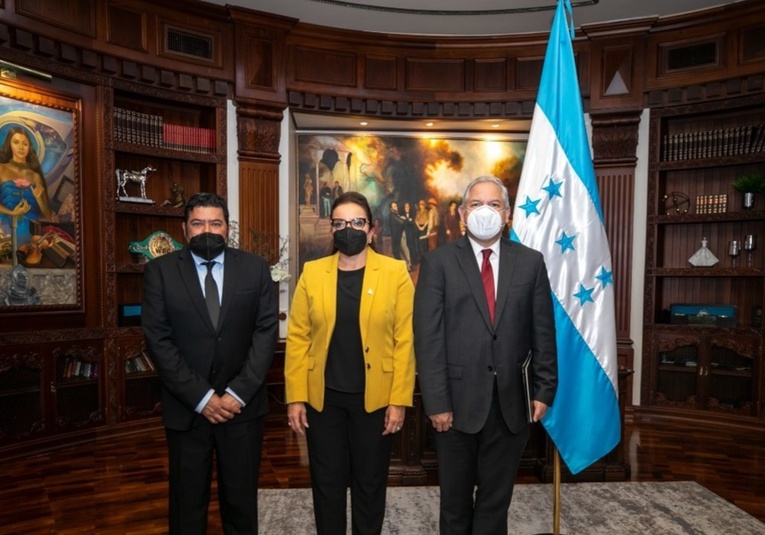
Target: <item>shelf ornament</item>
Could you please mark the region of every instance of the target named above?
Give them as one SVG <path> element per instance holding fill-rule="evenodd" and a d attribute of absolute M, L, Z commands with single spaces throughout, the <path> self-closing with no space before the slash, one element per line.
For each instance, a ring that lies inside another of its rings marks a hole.
<path fill-rule="evenodd" d="M 688 195 L 682 192 L 673 192 L 663 195 L 664 207 L 666 215 L 681 214 L 689 213 L 688 212 L 690 205 L 690 199 Z"/>
<path fill-rule="evenodd" d="M 711 267 L 719 262 L 718 258 L 707 248 L 708 242 L 705 236 L 701 241 L 701 247 L 688 259 L 689 263 L 696 267 Z"/>
<path fill-rule="evenodd" d="M 181 184 L 177 182 L 173 182 L 171 189 L 171 197 L 162 202 L 161 206 L 169 206 L 173 208 L 180 208 L 185 206 L 186 202 L 185 193 L 185 189 Z"/>
<path fill-rule="evenodd" d="M 141 255 L 141 261 L 144 262 L 183 248 L 183 245 L 175 240 L 168 234 L 162 231 L 155 231 L 141 241 L 129 242 L 129 252 Z"/>
<path fill-rule="evenodd" d="M 759 172 L 752 172 L 739 176 L 733 183 L 734 189 L 743 194 L 743 209 L 753 209 L 755 202 L 755 194 L 765 192 L 765 176 Z"/>
<path fill-rule="evenodd" d="M 147 204 L 154 204 L 154 201 L 146 197 L 146 181 L 156 172 L 155 168 L 150 165 L 139 171 L 124 170 L 122 169 L 116 169 L 116 173 L 118 194 L 117 201 L 128 202 Z M 126 185 L 130 183 L 136 183 L 140 185 L 140 197 L 131 196 L 127 194 Z"/>

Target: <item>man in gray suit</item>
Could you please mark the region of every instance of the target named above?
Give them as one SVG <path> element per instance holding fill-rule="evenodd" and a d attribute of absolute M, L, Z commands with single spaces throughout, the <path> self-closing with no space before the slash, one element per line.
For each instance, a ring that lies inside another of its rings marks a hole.
<path fill-rule="evenodd" d="M 441 496 L 440 511 L 440 534 L 445 535 L 507 535 L 507 516 L 520 459 L 530 433 L 521 367 L 528 354 L 532 353 L 533 387 L 533 421 L 539 421 L 553 401 L 557 386 L 557 362 L 552 297 L 545 263 L 540 252 L 501 238 L 511 214 L 507 190 L 498 178 L 480 176 L 467 185 L 459 215 L 467 227 L 467 236 L 431 251 L 422 260 L 415 297 L 414 318 L 415 346 L 419 382 L 425 410 L 434 428 Z"/>
<path fill-rule="evenodd" d="M 215 194 L 199 193 L 190 198 L 186 206 L 183 228 L 188 247 L 152 260 L 145 267 L 142 322 L 148 348 L 162 384 L 162 418 L 166 431 L 169 461 L 169 533 L 183 535 L 206 533 L 214 452 L 217 465 L 219 502 L 224 534 L 256 534 L 258 530 L 257 493 L 265 415 L 269 412 L 265 381 L 274 353 L 278 324 L 276 293 L 267 262 L 256 255 L 227 247 L 229 216 L 225 201 Z"/>

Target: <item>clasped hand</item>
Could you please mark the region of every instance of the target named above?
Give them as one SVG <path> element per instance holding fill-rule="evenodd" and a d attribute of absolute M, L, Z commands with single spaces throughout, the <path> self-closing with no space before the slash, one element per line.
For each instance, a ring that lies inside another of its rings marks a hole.
<path fill-rule="evenodd" d="M 203 409 L 202 414 L 210 423 L 215 424 L 227 422 L 241 412 L 241 404 L 230 394 L 227 393 L 222 396 L 213 395 Z"/>
<path fill-rule="evenodd" d="M 0 203 L 5 208 L 11 211 L 11 215 L 21 215 L 27 213 L 35 203 L 35 197 L 29 182 L 23 179 L 18 179 L 13 181 L 9 180 L 0 184 Z"/>
<path fill-rule="evenodd" d="M 438 432 L 444 432 L 448 431 L 452 427 L 453 421 L 453 412 L 447 412 L 431 415 L 429 417 L 431 421 L 432 427 Z"/>

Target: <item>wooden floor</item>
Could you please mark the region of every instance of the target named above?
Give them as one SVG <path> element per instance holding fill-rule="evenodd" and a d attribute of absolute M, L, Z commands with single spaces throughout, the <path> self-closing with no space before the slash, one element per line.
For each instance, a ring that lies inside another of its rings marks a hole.
<path fill-rule="evenodd" d="M 164 434 L 161 428 L 154 427 L 140 432 L 110 435 L 95 441 L 0 463 L 0 534 L 87 534 L 112 535 L 166 533 L 166 456 Z M 631 465 L 633 481 L 669 481 L 694 480 L 763 521 L 765 517 L 765 440 L 762 434 L 735 430 L 724 431 L 690 427 L 686 424 L 653 422 L 649 424 L 626 425 L 625 454 Z M 260 485 L 265 488 L 287 488 L 306 487 L 309 483 L 304 444 L 289 431 L 283 413 L 277 412 L 268 417 Z M 217 504 L 213 501 L 210 512 L 210 535 L 220 534 Z M 521 478 L 523 483 L 538 482 L 533 479 Z"/>

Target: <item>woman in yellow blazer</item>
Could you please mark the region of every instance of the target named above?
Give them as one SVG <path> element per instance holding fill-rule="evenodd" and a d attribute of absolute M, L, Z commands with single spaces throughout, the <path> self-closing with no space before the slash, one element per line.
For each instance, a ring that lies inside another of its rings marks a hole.
<path fill-rule="evenodd" d="M 346 535 L 346 487 L 351 486 L 352 530 L 354 534 L 380 534 L 383 524 L 388 467 L 394 436 L 404 424 L 405 407 L 412 406 L 415 375 L 412 322 L 414 288 L 405 263 L 376 253 L 370 246 L 374 231 L 371 209 L 365 197 L 357 192 L 346 192 L 335 200 L 331 213 L 331 229 L 336 253 L 305 264 L 292 301 L 286 342 L 285 383 L 289 425 L 307 440 L 317 531 L 318 535 Z"/>

